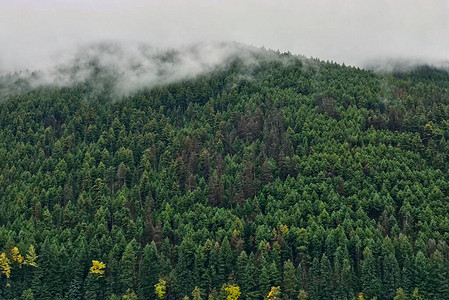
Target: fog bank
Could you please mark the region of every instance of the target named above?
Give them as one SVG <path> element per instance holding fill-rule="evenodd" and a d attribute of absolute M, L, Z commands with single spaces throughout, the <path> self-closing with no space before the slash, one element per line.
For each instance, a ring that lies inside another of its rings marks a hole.
<path fill-rule="evenodd" d="M 30 0 L 0 0 L 0 70 L 7 71 L 47 69 L 64 60 L 73 56 L 73 51 L 83 45 L 111 40 L 124 44 L 133 43 L 144 43 L 159 48 L 181 48 L 200 43 L 232 41 L 250 45 L 301 54 L 363 67 L 366 60 L 391 58 L 412 59 L 422 61 L 449 60 L 449 0 L 283 0 L 279 1 L 259 0 L 228 1 L 208 0 L 169 0 L 165 1 L 149 0 L 108 1 L 104 0 L 55 1 L 49 0 L 34 1 Z"/>

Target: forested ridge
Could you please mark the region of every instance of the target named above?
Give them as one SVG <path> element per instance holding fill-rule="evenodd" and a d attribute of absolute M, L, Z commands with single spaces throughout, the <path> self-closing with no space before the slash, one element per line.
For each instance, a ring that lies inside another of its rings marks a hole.
<path fill-rule="evenodd" d="M 421 67 L 409 72 L 382 74 L 334 63 L 272 52 L 269 56 L 255 55 L 251 64 L 236 58 L 223 67 L 197 77 L 119 97 L 107 92 L 110 78 L 100 76 L 101 68 L 95 65 L 100 84 L 92 79 L 67 87 L 42 86 L 4 94 L 0 103 L 0 298 L 9 299 L 308 299 L 449 299 L 449 74 L 431 67 Z M 12 84 L 26 86 L 26 82 L 18 80 Z M 2 77 L 7 86 L 13 77 Z"/>

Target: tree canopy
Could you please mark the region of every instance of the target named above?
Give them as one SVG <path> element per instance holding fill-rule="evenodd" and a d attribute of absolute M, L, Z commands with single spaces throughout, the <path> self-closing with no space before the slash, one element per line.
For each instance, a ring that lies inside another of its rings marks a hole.
<path fill-rule="evenodd" d="M 236 59 L 222 67 L 197 77 L 118 98 L 89 81 L 67 87 L 44 86 L 4 96 L 0 103 L 0 297 L 8 299 L 196 299 L 396 299 L 445 299 L 449 293 L 449 74 L 429 67 L 402 74 L 382 74 L 329 62 L 277 53 L 254 56 L 252 63 Z"/>

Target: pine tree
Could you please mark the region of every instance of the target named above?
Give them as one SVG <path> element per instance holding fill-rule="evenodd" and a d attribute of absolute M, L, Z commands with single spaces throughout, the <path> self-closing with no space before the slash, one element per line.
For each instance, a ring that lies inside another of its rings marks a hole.
<path fill-rule="evenodd" d="M 383 294 L 386 299 L 394 297 L 396 291 L 399 286 L 400 282 L 400 271 L 398 263 L 393 253 L 390 253 L 383 257 L 382 272 L 383 276 L 382 277 L 382 283 L 383 289 L 382 287 Z"/>
<path fill-rule="evenodd" d="M 320 277 L 320 264 L 318 259 L 314 257 L 311 268 L 309 269 L 308 276 L 308 292 L 311 299 L 316 299 L 319 297 L 321 289 L 320 286 L 321 282 Z"/>
<path fill-rule="evenodd" d="M 412 265 L 408 256 L 404 259 L 403 267 L 401 271 L 401 285 L 406 293 L 412 293 L 413 281 L 413 274 Z"/>
<path fill-rule="evenodd" d="M 284 263 L 283 279 L 282 286 L 282 292 L 287 298 L 288 299 L 294 299 L 294 295 L 296 295 L 296 271 L 293 263 L 289 260 Z"/>
<path fill-rule="evenodd" d="M 416 254 L 415 258 L 414 267 L 414 275 L 416 287 L 419 291 L 420 293 L 426 297 L 428 296 L 429 281 L 428 260 L 424 254 L 420 251 Z"/>
<path fill-rule="evenodd" d="M 245 287 L 245 291 L 244 296 L 250 299 L 255 299 L 258 297 L 259 293 L 258 282 L 259 278 L 257 277 L 258 273 L 258 271 L 255 265 L 255 257 L 253 253 L 250 253 L 247 264 L 245 268 L 244 279 L 241 281 L 243 282 Z"/>
<path fill-rule="evenodd" d="M 348 258 L 343 260 L 341 279 L 341 283 L 342 289 L 344 296 L 349 298 L 353 296 L 354 294 L 353 290 L 354 282 L 354 273 L 353 268 Z"/>
<path fill-rule="evenodd" d="M 363 251 L 364 258 L 361 264 L 361 277 L 363 293 L 368 298 L 376 297 L 379 296 L 381 288 L 381 283 L 379 278 L 379 274 L 376 262 L 373 254 L 368 247 Z"/>
<path fill-rule="evenodd" d="M 160 266 L 159 257 L 157 251 L 156 245 L 153 240 L 151 243 L 146 245 L 143 251 L 143 255 L 139 271 L 140 275 L 140 290 L 141 296 L 147 299 L 152 299 L 154 292 L 154 286 L 158 281 L 160 273 Z"/>
<path fill-rule="evenodd" d="M 218 259 L 218 280 L 221 285 L 227 281 L 227 277 L 232 269 L 233 269 L 233 254 L 228 239 L 225 237 L 220 248 Z"/>
<path fill-rule="evenodd" d="M 331 298 L 333 293 L 333 273 L 332 271 L 330 262 L 327 256 L 323 253 L 323 255 L 321 259 L 320 268 L 320 290 L 321 298 L 326 299 Z"/>
<path fill-rule="evenodd" d="M 209 274 L 207 274 L 208 269 L 207 271 L 206 263 L 207 259 L 204 247 L 198 247 L 196 250 L 195 256 L 194 269 L 193 271 L 194 275 L 194 281 L 199 283 L 199 287 L 204 290 L 208 290 L 211 286 L 210 281 Z"/>
<path fill-rule="evenodd" d="M 432 255 L 431 260 L 431 275 L 430 281 L 432 284 L 432 289 L 435 299 L 443 299 L 447 295 L 449 295 L 449 275 L 448 264 L 439 250 L 436 250 L 434 254 Z"/>
<path fill-rule="evenodd" d="M 195 286 L 195 282 L 193 281 L 194 275 L 193 271 L 195 266 L 195 246 L 190 236 L 186 236 L 181 243 L 178 250 L 178 263 L 176 267 L 177 289 L 178 295 L 183 296 L 191 293 Z"/>
<path fill-rule="evenodd" d="M 136 255 L 137 244 L 135 238 L 129 242 L 124 251 L 120 263 L 120 280 L 122 291 L 123 293 L 129 289 L 134 291 L 136 287 L 136 275 L 137 253 Z"/>
<path fill-rule="evenodd" d="M 240 255 L 237 258 L 236 270 L 237 272 L 237 282 L 241 289 L 243 295 L 244 297 L 248 291 L 249 293 L 247 282 L 250 280 L 246 278 L 246 274 L 245 270 L 248 263 L 248 257 L 245 251 L 241 251 Z"/>
<path fill-rule="evenodd" d="M 269 270 L 270 284 L 276 286 L 280 286 L 281 282 L 281 273 L 280 273 L 276 263 L 273 261 L 269 266 Z"/>
<path fill-rule="evenodd" d="M 35 270 L 32 285 L 32 290 L 34 294 L 35 298 L 42 299 L 49 299 L 57 297 L 59 293 L 60 289 L 60 282 L 62 278 L 59 274 L 60 267 L 60 263 L 58 260 L 58 254 L 56 249 L 56 245 L 52 244 L 48 238 L 44 242 L 42 246 L 40 251 L 40 255 L 37 263 L 39 267 Z"/>
<path fill-rule="evenodd" d="M 270 266 L 268 264 L 265 259 L 266 258 L 262 258 L 261 263 L 261 267 L 259 279 L 259 288 L 260 292 L 263 297 L 269 293 L 271 286 Z"/>
<path fill-rule="evenodd" d="M 91 273 L 87 276 L 87 277 L 84 283 L 84 298 L 87 299 L 97 300 L 104 299 L 104 289 L 102 286 L 102 280 L 98 275 Z"/>

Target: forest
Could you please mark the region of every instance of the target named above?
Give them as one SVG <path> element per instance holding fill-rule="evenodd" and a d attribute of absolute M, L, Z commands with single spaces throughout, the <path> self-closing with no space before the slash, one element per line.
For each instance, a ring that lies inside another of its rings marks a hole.
<path fill-rule="evenodd" d="M 424 65 L 407 72 L 380 73 L 337 63 L 266 50 L 269 55 L 254 52 L 250 63 L 237 57 L 210 72 L 165 85 L 156 86 L 120 96 L 108 92 L 115 79 L 102 75 L 102 67 L 92 61 L 93 77 L 71 86 L 28 86 L 26 80 L 11 74 L 0 77 L 1 94 L 0 116 L 0 299 L 96 299 L 223 300 L 294 299 L 307 300 L 344 299 L 412 300 L 449 299 L 449 72 Z"/>

